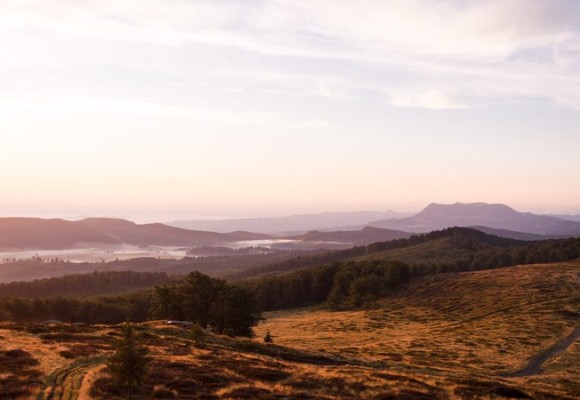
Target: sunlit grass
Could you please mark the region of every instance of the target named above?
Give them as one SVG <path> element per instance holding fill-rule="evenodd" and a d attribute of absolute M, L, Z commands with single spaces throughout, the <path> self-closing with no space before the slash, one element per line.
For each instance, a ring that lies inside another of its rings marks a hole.
<path fill-rule="evenodd" d="M 579 262 L 546 265 L 521 266 L 494 270 L 432 276 L 413 282 L 384 299 L 373 309 L 360 311 L 332 312 L 320 309 L 308 309 L 267 313 L 265 322 L 256 329 L 259 337 L 270 331 L 275 343 L 305 350 L 326 352 L 350 359 L 359 359 L 380 364 L 392 371 L 411 372 L 422 377 L 431 377 L 440 387 L 449 379 L 453 381 L 466 375 L 493 376 L 517 369 L 536 353 L 565 336 L 578 326 L 578 318 L 573 315 L 580 307 Z M 575 388 L 561 376 L 571 378 L 574 361 L 578 365 L 578 345 L 546 365 L 546 371 L 551 377 L 521 379 L 517 380 L 518 385 L 528 386 L 545 390 L 549 388 L 567 393 Z"/>
<path fill-rule="evenodd" d="M 580 307 L 580 261 L 547 265 L 522 266 L 486 271 L 433 276 L 414 281 L 385 298 L 370 309 L 353 311 L 331 312 L 322 307 L 269 313 L 265 322 L 257 327 L 255 339 L 236 339 L 210 335 L 204 348 L 196 348 L 187 331 L 156 321 L 135 326 L 142 340 L 149 348 L 153 359 L 149 375 L 137 398 L 212 399 L 226 398 L 243 399 L 301 398 L 306 399 L 440 399 L 523 397 L 529 395 L 535 398 L 574 398 L 579 391 L 577 373 L 580 357 L 579 343 L 545 363 L 543 374 L 522 378 L 502 378 L 502 374 L 520 368 L 536 353 L 557 341 L 578 326 L 577 311 Z M 119 334 L 119 327 L 95 326 L 2 324 L 0 351 L 25 349 L 31 358 L 23 373 L 14 364 L 0 378 L 13 383 L 14 390 L 28 390 L 30 396 L 21 398 L 77 398 L 80 392 L 86 398 L 114 400 L 123 398 L 123 394 L 111 391 L 104 368 L 106 358 Z M 268 330 L 272 333 L 274 344 L 266 344 L 262 340 Z"/>

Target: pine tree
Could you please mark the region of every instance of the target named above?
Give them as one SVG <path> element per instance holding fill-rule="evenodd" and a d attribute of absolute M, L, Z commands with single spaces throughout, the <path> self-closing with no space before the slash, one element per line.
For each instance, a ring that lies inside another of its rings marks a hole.
<path fill-rule="evenodd" d="M 205 348 L 206 346 L 206 332 L 197 322 L 191 329 L 189 333 L 190 338 L 194 341 L 195 345 L 195 347 L 200 348 Z"/>
<path fill-rule="evenodd" d="M 271 334 L 268 330 L 264 338 L 264 342 L 267 343 L 273 343 L 273 339 Z"/>
<path fill-rule="evenodd" d="M 133 393 L 136 387 L 142 383 L 147 373 L 150 360 L 148 356 L 149 350 L 137 342 L 135 331 L 131 324 L 127 323 L 123 327 L 122 337 L 115 345 L 116 352 L 110 358 L 107 364 L 113 381 L 115 385 L 126 390 L 128 399 L 132 399 Z"/>

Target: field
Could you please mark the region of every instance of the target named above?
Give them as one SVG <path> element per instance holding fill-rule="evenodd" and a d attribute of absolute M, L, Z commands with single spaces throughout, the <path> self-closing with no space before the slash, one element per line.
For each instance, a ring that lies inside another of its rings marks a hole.
<path fill-rule="evenodd" d="M 417 280 L 391 294 L 372 309 L 346 312 L 330 312 L 323 309 L 292 310 L 267 314 L 267 320 L 256 328 L 257 338 L 250 340 L 208 335 L 205 346 L 197 347 L 187 330 L 155 322 L 136 325 L 141 341 L 149 347 L 153 359 L 148 378 L 135 398 L 214 399 L 479 399 L 501 398 L 574 399 L 580 394 L 580 383 L 577 376 L 580 363 L 580 345 L 577 340 L 564 351 L 547 359 L 540 374 L 517 377 L 508 377 L 526 365 L 529 360 L 579 328 L 580 290 L 580 261 L 545 265 L 523 266 L 479 272 L 438 275 Z M 120 326 L 4 324 L 0 325 L 0 392 L 3 399 L 123 399 L 124 395 L 110 387 L 104 370 L 106 358 L 119 334 Z M 266 345 L 261 338 L 270 331 L 275 343 Z"/>

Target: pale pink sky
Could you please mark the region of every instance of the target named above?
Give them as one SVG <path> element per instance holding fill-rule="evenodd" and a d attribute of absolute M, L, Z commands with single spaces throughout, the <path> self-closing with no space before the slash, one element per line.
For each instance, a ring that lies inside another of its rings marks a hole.
<path fill-rule="evenodd" d="M 522 211 L 580 213 L 580 2 L 553 0 L 428 1 L 424 0 L 344 1 L 271 0 L 266 2 L 181 0 L 115 1 L 2 1 L 0 12 L 0 214 L 55 216 L 114 215 L 140 219 L 197 216 L 249 216 L 364 209 L 414 211 L 432 202 L 447 203 L 480 201 L 505 203 Z"/>

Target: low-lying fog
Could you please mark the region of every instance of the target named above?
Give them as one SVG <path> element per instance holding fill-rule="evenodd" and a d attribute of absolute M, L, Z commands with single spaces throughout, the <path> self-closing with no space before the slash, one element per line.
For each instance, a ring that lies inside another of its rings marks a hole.
<path fill-rule="evenodd" d="M 188 255 L 187 253 L 193 248 L 170 246 L 143 246 L 123 245 L 125 246 L 103 247 L 90 247 L 56 250 L 45 250 L 35 249 L 0 251 L 0 263 L 18 260 L 29 260 L 33 258 L 40 258 L 46 261 L 52 259 L 59 259 L 72 262 L 107 262 L 117 260 L 124 260 L 136 258 L 147 257 L 170 259 L 180 259 Z M 233 249 L 240 249 L 253 247 L 260 248 L 270 248 L 287 245 L 291 245 L 297 241 L 278 239 L 271 240 L 253 240 L 219 244 L 220 247 L 227 247 Z"/>
<path fill-rule="evenodd" d="M 57 250 L 38 250 L 30 249 L 22 250 L 0 251 L 0 262 L 4 262 L 16 260 L 25 260 L 35 258 L 40 258 L 44 260 L 48 260 L 57 258 L 63 260 L 73 262 L 94 262 L 133 259 L 131 258 L 149 257 L 175 259 L 180 259 L 184 257 L 189 249 L 183 248 L 156 246 L 143 247 L 126 245 L 128 246 L 109 248 L 80 248 Z"/>

